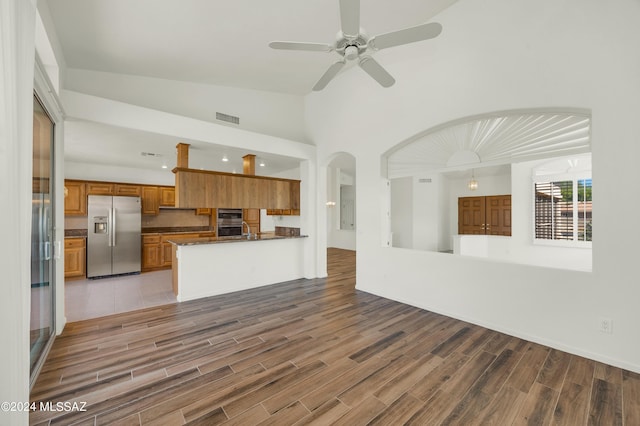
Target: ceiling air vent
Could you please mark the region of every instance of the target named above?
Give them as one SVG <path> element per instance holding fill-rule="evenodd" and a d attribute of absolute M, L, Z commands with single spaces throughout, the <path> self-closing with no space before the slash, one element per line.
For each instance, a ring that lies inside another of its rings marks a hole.
<path fill-rule="evenodd" d="M 239 125 L 239 117 L 234 116 L 218 112 L 216 112 L 216 119 L 219 120 Z"/>
<path fill-rule="evenodd" d="M 161 157 L 162 155 L 163 154 L 159 154 L 150 152 L 141 152 L 141 156 L 148 157 Z"/>
<path fill-rule="evenodd" d="M 421 178 L 417 181 L 419 181 L 419 183 L 431 183 L 432 181 L 432 179 L 430 178 Z"/>

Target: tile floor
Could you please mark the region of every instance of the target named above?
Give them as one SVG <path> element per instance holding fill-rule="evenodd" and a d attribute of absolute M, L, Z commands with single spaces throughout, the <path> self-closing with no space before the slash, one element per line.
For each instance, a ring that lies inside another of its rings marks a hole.
<path fill-rule="evenodd" d="M 91 280 L 78 280 L 65 282 L 65 312 L 67 321 L 71 322 L 110 315 L 115 313 L 119 313 L 176 302 L 176 298 L 172 289 L 172 270 L 163 270 L 135 275 L 131 275 Z"/>

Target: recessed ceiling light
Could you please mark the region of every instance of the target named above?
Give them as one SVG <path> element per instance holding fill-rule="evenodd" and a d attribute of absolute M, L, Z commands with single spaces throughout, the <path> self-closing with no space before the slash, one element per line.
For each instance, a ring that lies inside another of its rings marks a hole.
<path fill-rule="evenodd" d="M 228 162 L 229 161 L 226 155 L 225 154 L 222 158 L 223 163 L 224 162 Z"/>
<path fill-rule="evenodd" d="M 161 167 L 164 169 L 167 169 L 169 167 L 165 164 L 164 163 Z"/>

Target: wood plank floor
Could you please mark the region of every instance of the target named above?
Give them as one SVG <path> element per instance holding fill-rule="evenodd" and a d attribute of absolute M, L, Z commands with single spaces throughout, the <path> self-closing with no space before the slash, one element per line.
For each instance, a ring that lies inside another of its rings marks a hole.
<path fill-rule="evenodd" d="M 329 278 L 296 281 L 195 301 L 168 305 L 69 324 L 56 340 L 31 395 L 32 401 L 86 403 L 86 411 L 33 411 L 30 416 L 30 424 L 211 425 L 371 424 L 382 425 L 489 424 L 640 425 L 640 375 L 355 290 L 355 254 L 349 251 L 329 249 Z"/>

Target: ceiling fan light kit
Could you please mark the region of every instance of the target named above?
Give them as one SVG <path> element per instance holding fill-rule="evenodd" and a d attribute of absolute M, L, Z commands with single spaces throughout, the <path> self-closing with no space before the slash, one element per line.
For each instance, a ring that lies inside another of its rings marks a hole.
<path fill-rule="evenodd" d="M 281 50 L 315 51 L 324 52 L 335 52 L 342 56 L 340 60 L 331 65 L 314 86 L 313 91 L 321 91 L 340 72 L 347 62 L 356 61 L 363 70 L 383 87 L 390 87 L 395 83 L 395 79 L 377 62 L 370 55 L 376 51 L 387 48 L 435 38 L 442 32 L 442 26 L 438 23 L 428 23 L 375 36 L 369 38 L 360 26 L 360 0 L 340 0 L 341 31 L 338 32 L 336 42 L 331 44 L 279 41 L 268 43 L 271 48 Z"/>

